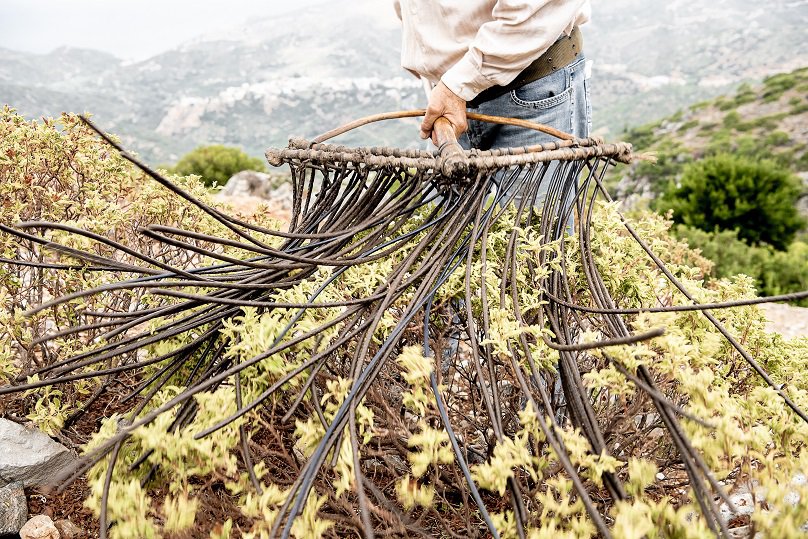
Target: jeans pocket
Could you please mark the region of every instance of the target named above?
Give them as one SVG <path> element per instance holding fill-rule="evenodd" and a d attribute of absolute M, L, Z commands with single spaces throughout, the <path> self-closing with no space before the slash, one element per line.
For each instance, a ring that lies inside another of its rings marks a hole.
<path fill-rule="evenodd" d="M 569 101 L 572 93 L 570 77 L 566 69 L 559 70 L 538 80 L 528 83 L 510 92 L 511 101 L 520 106 L 537 109 L 547 109 L 555 107 Z"/>

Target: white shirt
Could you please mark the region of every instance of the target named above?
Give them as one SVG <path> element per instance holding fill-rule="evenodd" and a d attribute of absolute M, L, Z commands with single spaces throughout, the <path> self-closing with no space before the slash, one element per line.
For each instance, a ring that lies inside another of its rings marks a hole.
<path fill-rule="evenodd" d="M 508 84 L 526 67 L 548 49 L 563 33 L 569 35 L 574 26 L 583 24 L 589 20 L 591 12 L 590 0 L 394 0 L 396 11 L 402 21 L 402 44 L 401 63 L 404 68 L 434 84 L 441 80 L 454 93 L 468 102 L 488 87 Z"/>

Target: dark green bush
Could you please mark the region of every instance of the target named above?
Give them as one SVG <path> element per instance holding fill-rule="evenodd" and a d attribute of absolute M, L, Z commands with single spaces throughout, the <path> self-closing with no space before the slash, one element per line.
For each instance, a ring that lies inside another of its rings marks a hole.
<path fill-rule="evenodd" d="M 808 102 L 798 102 L 800 103 L 793 104 L 789 114 L 794 115 L 799 115 L 808 112 Z"/>
<path fill-rule="evenodd" d="M 769 147 L 776 146 L 786 146 L 791 143 L 791 139 L 789 134 L 783 131 L 775 131 L 768 134 L 764 140 L 764 145 Z"/>
<path fill-rule="evenodd" d="M 741 116 L 737 111 L 733 110 L 733 111 L 726 114 L 723 120 L 724 126 L 730 128 L 737 127 L 741 122 Z"/>
<path fill-rule="evenodd" d="M 796 203 L 801 194 L 802 188 L 798 178 L 774 161 L 756 161 L 746 157 L 727 154 L 720 154 L 686 165 L 680 180 L 671 184 L 657 203 L 657 209 L 662 211 L 673 210 L 673 221 L 710 232 L 717 230 L 737 230 L 739 238 L 751 245 L 766 243 L 780 250 L 785 249 L 805 223 L 796 209 Z"/>
<path fill-rule="evenodd" d="M 770 102 L 778 99 L 787 91 L 793 88 L 804 79 L 806 71 L 804 68 L 790 73 L 785 73 L 774 75 L 764 79 L 764 90 L 763 97 L 765 102 Z"/>
<path fill-rule="evenodd" d="M 220 145 L 200 146 L 182 157 L 171 171 L 176 174 L 186 176 L 191 174 L 201 176 L 203 184 L 212 187 L 223 185 L 235 174 L 244 170 L 252 170 L 260 172 L 266 172 L 264 162 L 260 159 L 251 157 L 238 148 Z"/>
<path fill-rule="evenodd" d="M 701 125 L 700 130 L 701 133 L 706 135 L 715 132 L 719 125 L 716 123 L 712 122 L 708 122 Z"/>
<path fill-rule="evenodd" d="M 698 119 L 694 119 L 684 123 L 679 127 L 678 132 L 682 133 L 689 130 L 699 126 L 700 124 L 699 120 Z"/>
<path fill-rule="evenodd" d="M 749 103 L 754 102 L 757 98 L 757 93 L 751 85 L 747 83 L 742 83 L 738 88 L 735 96 L 732 101 L 734 106 L 737 107 Z"/>
<path fill-rule="evenodd" d="M 800 157 L 796 159 L 795 164 L 796 169 L 801 171 L 804 170 L 808 170 L 808 151 L 805 150 L 805 148 L 801 148 L 803 152 Z"/>

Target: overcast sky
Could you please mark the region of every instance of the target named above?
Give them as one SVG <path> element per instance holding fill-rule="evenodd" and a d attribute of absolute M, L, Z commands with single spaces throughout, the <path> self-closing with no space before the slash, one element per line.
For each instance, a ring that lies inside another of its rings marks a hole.
<path fill-rule="evenodd" d="M 252 17 L 265 17 L 275 13 L 282 13 L 323 2 L 324 0 L 54 0 L 0 0 L 0 47 L 31 52 L 45 53 L 63 45 L 103 50 L 125 59 L 143 59 L 178 45 L 197 35 L 237 25 Z M 390 0 L 378 0 L 382 4 Z"/>

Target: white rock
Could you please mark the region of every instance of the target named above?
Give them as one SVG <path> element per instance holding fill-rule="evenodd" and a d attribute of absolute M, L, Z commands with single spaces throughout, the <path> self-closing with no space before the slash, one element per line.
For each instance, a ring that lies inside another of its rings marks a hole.
<path fill-rule="evenodd" d="M 37 515 L 29 520 L 22 528 L 19 532 L 20 539 L 60 539 L 60 535 L 51 518 L 46 515 Z"/>
<path fill-rule="evenodd" d="M 59 532 L 61 539 L 79 539 L 83 535 L 83 531 L 70 520 L 62 519 L 54 522 L 55 526 Z"/>
<path fill-rule="evenodd" d="M 272 188 L 272 178 L 269 174 L 252 171 L 242 171 L 231 177 L 219 193 L 225 196 L 254 196 L 266 199 Z"/>
<path fill-rule="evenodd" d="M 58 476 L 60 472 L 75 462 L 76 456 L 64 446 L 54 441 L 45 434 L 38 430 L 26 427 L 5 419 L 0 419 L 0 476 L 7 481 L 22 481 L 26 487 L 30 486 L 51 485 Z"/>
<path fill-rule="evenodd" d="M 753 528 L 749 525 L 729 529 L 729 537 L 732 539 L 749 539 L 752 535 Z"/>
<path fill-rule="evenodd" d="M 722 503 L 719 507 L 719 510 L 721 517 L 725 522 L 729 522 L 732 518 L 742 515 L 752 515 L 755 511 L 755 502 L 752 493 L 745 489 L 729 495 L 730 500 L 738 511 L 733 511 L 731 507 L 726 503 Z"/>
<path fill-rule="evenodd" d="M 291 210 L 293 198 L 293 190 L 290 181 L 282 183 L 271 191 L 268 198 L 278 203 L 281 208 L 287 210 Z"/>
<path fill-rule="evenodd" d="M 11 535 L 16 534 L 25 523 L 28 517 L 27 508 L 27 501 L 25 495 L 23 486 L 21 482 L 15 482 L 0 488 L 0 536 Z"/>
<path fill-rule="evenodd" d="M 784 501 L 789 504 L 793 506 L 797 506 L 801 499 L 800 494 L 795 490 L 787 493 L 784 497 Z M 801 486 L 806 484 L 806 476 L 803 474 L 796 474 L 792 479 L 791 484 L 797 487 Z"/>

